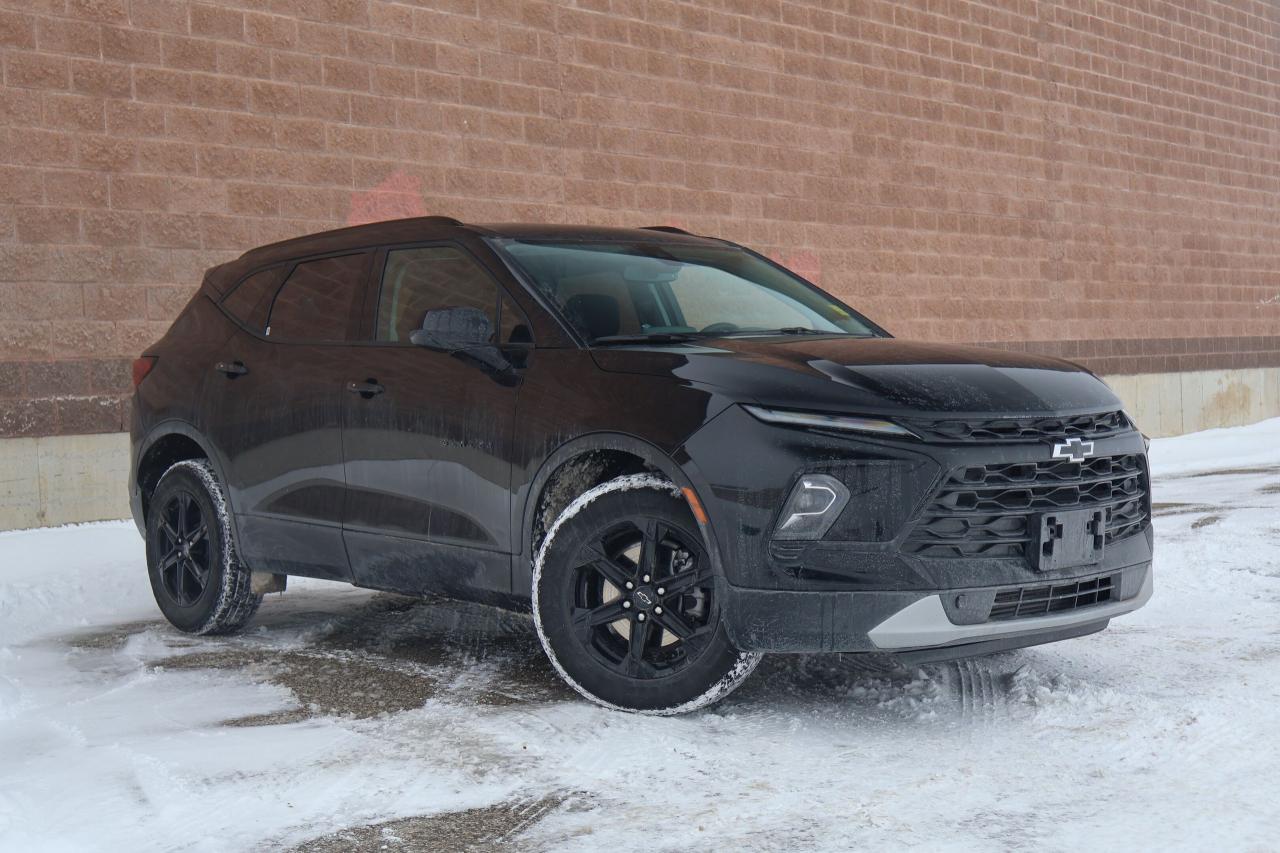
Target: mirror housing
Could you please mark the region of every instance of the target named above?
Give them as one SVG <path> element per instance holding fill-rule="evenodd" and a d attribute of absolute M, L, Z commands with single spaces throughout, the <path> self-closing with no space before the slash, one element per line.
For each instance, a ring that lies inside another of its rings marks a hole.
<path fill-rule="evenodd" d="M 493 335 L 493 325 L 483 310 L 466 307 L 450 307 L 428 310 L 424 317 L 422 328 L 411 333 L 409 340 L 414 345 L 445 352 L 476 363 L 504 384 L 511 384 L 506 380 L 515 379 L 511 364 L 491 339 Z"/>
<path fill-rule="evenodd" d="M 422 328 L 412 332 L 409 339 L 412 344 L 451 353 L 473 348 L 491 345 L 492 324 L 483 310 L 461 306 L 428 310 L 424 317 Z"/>

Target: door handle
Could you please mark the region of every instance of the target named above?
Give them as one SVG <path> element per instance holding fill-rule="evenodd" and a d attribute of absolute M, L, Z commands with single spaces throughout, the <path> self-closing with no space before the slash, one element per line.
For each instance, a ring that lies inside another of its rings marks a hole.
<path fill-rule="evenodd" d="M 248 368 L 240 361 L 232 362 L 219 362 L 215 364 L 214 369 L 228 377 L 233 379 L 237 377 L 249 373 Z"/>
<path fill-rule="evenodd" d="M 358 394 L 365 399 L 370 399 L 375 396 L 384 392 L 385 388 L 375 380 L 371 379 L 362 382 L 351 382 L 347 384 L 347 390 L 352 393 Z"/>

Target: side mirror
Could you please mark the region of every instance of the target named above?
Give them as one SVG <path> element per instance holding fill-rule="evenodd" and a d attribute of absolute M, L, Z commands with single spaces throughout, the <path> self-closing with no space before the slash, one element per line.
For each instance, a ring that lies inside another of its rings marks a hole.
<path fill-rule="evenodd" d="M 409 339 L 412 344 L 449 353 L 478 365 L 502 384 L 514 384 L 519 381 L 501 350 L 493 343 L 493 325 L 484 311 L 475 308 L 452 307 L 427 310 L 421 329 L 412 332 Z"/>
<path fill-rule="evenodd" d="M 463 350 L 490 345 L 493 330 L 491 322 L 485 312 L 477 308 L 454 307 L 428 310 L 424 317 L 422 328 L 410 334 L 411 344 L 453 353 Z"/>

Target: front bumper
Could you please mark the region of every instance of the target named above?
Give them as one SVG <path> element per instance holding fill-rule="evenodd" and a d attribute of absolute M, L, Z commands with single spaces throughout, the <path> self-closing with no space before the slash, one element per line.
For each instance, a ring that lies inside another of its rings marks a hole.
<path fill-rule="evenodd" d="M 1010 586 L 929 591 L 802 591 L 745 589 L 726 585 L 721 592 L 722 613 L 729 635 L 737 647 L 745 651 L 792 652 L 870 652 L 889 653 L 916 660 L 960 657 L 1038 644 L 1101 630 L 1113 618 L 1140 608 L 1151 598 L 1153 587 L 1151 564 L 1146 562 L 1112 572 L 1118 579 L 1115 596 L 1106 602 L 1043 615 L 994 621 L 960 611 L 945 604 L 961 594 L 983 607 Z"/>

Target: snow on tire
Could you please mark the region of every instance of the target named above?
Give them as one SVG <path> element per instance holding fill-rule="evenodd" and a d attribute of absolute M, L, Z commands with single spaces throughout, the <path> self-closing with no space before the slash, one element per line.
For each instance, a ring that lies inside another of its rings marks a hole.
<path fill-rule="evenodd" d="M 146 530 L 148 572 L 156 601 L 166 618 L 178 629 L 192 634 L 223 634 L 238 631 L 254 615 L 263 598 L 252 591 L 252 570 L 239 559 L 231 532 L 231 517 L 223 490 L 207 459 L 181 460 L 167 469 L 160 479 L 150 501 Z"/>
<path fill-rule="evenodd" d="M 532 612 L 539 639 L 555 670 L 574 690 L 593 702 L 609 708 L 656 715 L 673 715 L 689 712 L 721 700 L 742 683 L 763 656 L 734 649 L 721 622 L 710 558 L 678 486 L 652 473 L 621 476 L 594 487 L 579 496 L 555 519 L 538 549 L 533 562 Z"/>

